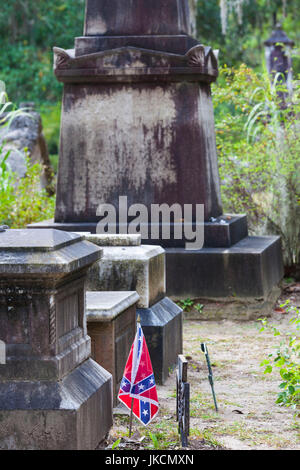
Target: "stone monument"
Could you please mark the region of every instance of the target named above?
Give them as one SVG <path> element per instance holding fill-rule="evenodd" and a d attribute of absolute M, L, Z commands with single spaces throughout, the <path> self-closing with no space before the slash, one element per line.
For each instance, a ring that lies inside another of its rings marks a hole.
<path fill-rule="evenodd" d="M 265 42 L 265 53 L 267 69 L 273 81 L 277 73 L 279 75 L 278 79 L 280 83 L 285 82 L 290 94 L 292 91 L 292 84 L 293 76 L 291 52 L 295 42 L 289 38 L 283 30 L 281 24 L 277 24 L 270 37 Z"/>
<path fill-rule="evenodd" d="M 112 424 L 112 376 L 91 359 L 91 342 L 87 332 L 85 309 L 85 285 L 86 272 L 90 265 L 101 257 L 101 249 L 75 234 L 54 230 L 8 230 L 0 234 L 0 449 L 17 450 L 94 450 L 108 432 Z"/>
<path fill-rule="evenodd" d="M 193 209 L 191 225 L 196 223 L 195 206 L 204 205 L 204 245 L 203 249 L 187 250 L 185 237 L 178 239 L 174 232 L 186 221 L 171 216 L 166 224 L 171 227 L 171 236 L 167 241 L 161 236 L 165 222 L 159 222 L 159 232 L 153 237 L 154 225 L 151 219 L 146 224 L 149 235 L 141 237 L 144 244 L 162 245 L 166 250 L 166 272 L 167 294 L 172 298 L 200 298 L 208 300 L 223 299 L 242 299 L 260 309 L 272 304 L 278 292 L 277 285 L 283 274 L 280 239 L 276 237 L 248 237 L 247 219 L 245 215 L 223 214 L 220 192 L 213 109 L 210 84 L 218 77 L 218 64 L 216 55 L 211 48 L 203 45 L 190 36 L 189 0 L 86 0 L 84 35 L 75 39 L 75 48 L 70 50 L 54 49 L 54 68 L 57 79 L 64 83 L 60 152 L 56 211 L 53 226 L 62 230 L 95 232 L 99 218 L 96 211 L 100 204 L 112 204 L 120 217 L 119 196 L 127 196 L 128 205 L 141 204 L 150 212 L 153 204 L 184 207 L 189 204 Z M 125 234 L 129 223 L 118 217 L 117 231 Z"/>

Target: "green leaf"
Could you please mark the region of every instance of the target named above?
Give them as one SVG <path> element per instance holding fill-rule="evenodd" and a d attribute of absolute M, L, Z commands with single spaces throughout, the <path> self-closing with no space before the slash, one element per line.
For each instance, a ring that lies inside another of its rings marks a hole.
<path fill-rule="evenodd" d="M 116 449 L 119 445 L 121 441 L 121 438 L 120 438 L 114 442 L 112 446 L 112 450 Z"/>

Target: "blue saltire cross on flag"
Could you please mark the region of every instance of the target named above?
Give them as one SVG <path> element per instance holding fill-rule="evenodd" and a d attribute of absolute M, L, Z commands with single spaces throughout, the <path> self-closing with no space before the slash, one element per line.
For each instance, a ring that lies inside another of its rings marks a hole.
<path fill-rule="evenodd" d="M 143 425 L 147 426 L 154 418 L 158 414 L 159 406 L 155 380 L 149 353 L 145 339 L 140 323 L 138 321 L 136 335 L 126 364 L 123 377 L 118 395 L 118 399 L 125 404 L 128 409 L 131 410 L 136 417 Z"/>

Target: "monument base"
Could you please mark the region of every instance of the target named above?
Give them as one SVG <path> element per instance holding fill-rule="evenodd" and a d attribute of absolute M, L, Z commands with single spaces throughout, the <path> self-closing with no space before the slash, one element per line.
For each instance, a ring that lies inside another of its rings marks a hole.
<path fill-rule="evenodd" d="M 61 381 L 57 382 L 21 381 L 9 381 L 0 383 L 0 450 L 94 450 L 105 437 L 112 425 L 112 380 L 111 375 L 90 358 L 75 369 Z"/>
<path fill-rule="evenodd" d="M 257 306 L 262 305 L 260 316 L 264 311 L 265 302 L 283 277 L 283 266 L 280 237 L 272 236 L 268 237 L 247 237 L 229 248 L 203 248 L 202 250 L 188 251 L 183 248 L 174 248 L 166 249 L 166 271 L 167 295 L 174 300 L 185 299 L 203 299 L 219 303 L 225 298 L 250 302 L 258 301 Z M 227 318 L 231 317 L 228 311 Z M 211 314 L 214 307 L 211 307 Z"/>
<path fill-rule="evenodd" d="M 169 374 L 169 369 L 176 365 L 178 354 L 182 353 L 183 346 L 182 337 L 182 322 L 183 316 L 181 308 L 167 297 L 149 308 L 137 309 L 137 315 L 140 315 L 141 323 L 148 347 L 155 376 L 156 383 L 164 384 Z"/>
<path fill-rule="evenodd" d="M 247 216 L 242 214 L 224 214 L 204 223 L 204 247 L 229 247 L 248 236 Z M 184 238 L 180 239 L 175 239 L 174 234 L 176 228 L 180 228 L 182 234 L 185 234 L 183 222 L 179 222 L 175 223 L 171 222 L 164 225 L 162 223 L 156 224 L 148 223 L 146 227 L 141 226 L 141 231 L 145 228 L 148 234 L 148 238 L 142 238 L 142 245 L 159 245 L 165 248 L 172 248 L 185 247 L 186 243 L 191 241 Z M 97 222 L 70 222 L 62 223 L 56 222 L 53 219 L 45 221 L 31 224 L 27 228 L 49 228 L 78 233 L 87 232 L 95 235 L 97 228 Z M 128 233 L 128 224 L 117 224 L 116 229 L 118 233 Z M 159 234 L 159 238 L 151 239 L 151 233 L 158 228 Z M 163 231 L 170 228 L 170 235 L 168 239 L 163 237 Z M 196 224 L 190 224 L 194 232 Z"/>

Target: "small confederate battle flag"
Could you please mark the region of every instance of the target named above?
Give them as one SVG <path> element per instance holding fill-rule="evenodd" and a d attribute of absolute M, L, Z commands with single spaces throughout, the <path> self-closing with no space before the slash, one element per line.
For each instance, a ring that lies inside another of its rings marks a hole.
<path fill-rule="evenodd" d="M 138 321 L 136 335 L 125 367 L 124 374 L 119 392 L 118 399 L 125 404 L 128 409 L 132 411 L 142 424 L 146 426 L 151 422 L 158 412 L 159 407 L 156 386 L 151 361 L 143 332 L 140 324 Z"/>

